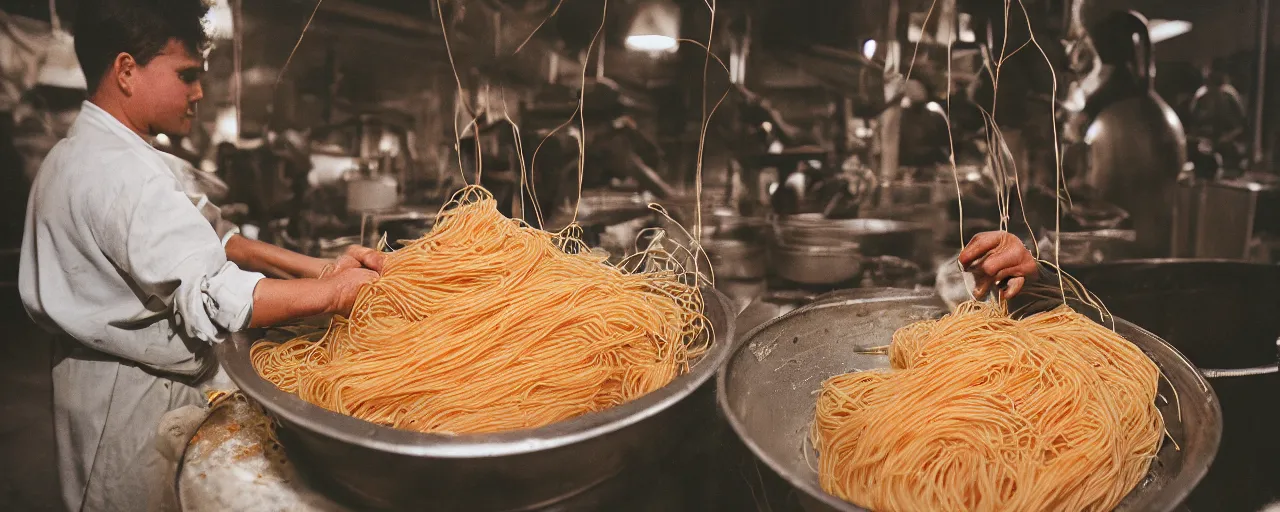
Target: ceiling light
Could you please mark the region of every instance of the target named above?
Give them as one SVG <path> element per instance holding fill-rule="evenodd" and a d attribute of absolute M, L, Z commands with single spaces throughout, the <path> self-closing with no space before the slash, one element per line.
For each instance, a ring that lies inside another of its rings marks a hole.
<path fill-rule="evenodd" d="M 652 0 L 640 4 L 633 19 L 624 44 L 629 50 L 656 53 L 671 53 L 676 51 L 678 47 L 680 16 L 680 8 L 670 1 L 658 0 Z"/>
<path fill-rule="evenodd" d="M 1192 28 L 1192 23 L 1182 20 L 1172 20 L 1154 19 L 1149 22 L 1150 39 L 1153 44 L 1161 42 L 1190 32 Z"/>
<path fill-rule="evenodd" d="M 625 44 L 628 49 L 635 51 L 642 51 L 656 53 L 673 53 L 678 47 L 678 40 L 668 36 L 652 34 L 646 34 L 644 35 L 631 35 L 626 38 Z"/>
<path fill-rule="evenodd" d="M 873 39 L 868 39 L 863 45 L 862 50 L 863 54 L 866 58 L 870 59 L 874 57 L 877 49 L 877 42 Z"/>

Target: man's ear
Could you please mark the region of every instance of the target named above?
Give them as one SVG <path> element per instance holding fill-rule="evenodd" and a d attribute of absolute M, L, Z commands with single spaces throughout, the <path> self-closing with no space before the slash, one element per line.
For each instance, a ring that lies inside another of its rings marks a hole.
<path fill-rule="evenodd" d="M 122 92 L 127 96 L 133 96 L 138 69 L 137 63 L 130 54 L 123 52 L 117 55 L 109 72 L 111 75 L 109 78 L 113 79 Z"/>

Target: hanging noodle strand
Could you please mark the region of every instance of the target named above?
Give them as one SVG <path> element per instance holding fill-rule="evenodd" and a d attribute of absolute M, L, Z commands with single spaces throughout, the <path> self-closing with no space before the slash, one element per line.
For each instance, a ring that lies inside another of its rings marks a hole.
<path fill-rule="evenodd" d="M 899 329 L 892 338 L 889 370 L 856 372 L 832 377 L 822 384 L 811 439 L 819 454 L 821 487 L 835 496 L 878 512 L 937 510 L 998 511 L 1105 511 L 1113 509 L 1146 475 L 1163 439 L 1163 420 L 1155 405 L 1159 370 L 1138 348 L 1112 331 L 1065 306 L 1019 320 L 1010 318 L 1003 305 L 970 301 L 940 320 L 919 322 Z"/>
<path fill-rule="evenodd" d="M 451 434 L 495 432 L 538 427 L 625 403 L 668 384 L 705 350 L 707 337 L 700 292 L 678 265 L 651 248 L 649 258 L 631 258 L 631 268 L 612 266 L 590 251 L 570 231 L 559 234 L 538 230 L 500 214 L 489 192 L 470 186 L 445 208 L 432 232 L 389 255 L 382 276 L 361 290 L 349 319 L 335 318 L 320 341 L 301 338 L 281 344 L 260 342 L 251 349 L 252 364 L 260 375 L 283 390 L 332 411 L 401 429 Z"/>

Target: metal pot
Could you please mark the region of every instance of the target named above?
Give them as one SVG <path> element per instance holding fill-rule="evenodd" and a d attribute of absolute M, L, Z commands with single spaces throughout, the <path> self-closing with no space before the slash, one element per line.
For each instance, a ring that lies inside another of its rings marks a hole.
<path fill-rule="evenodd" d="M 703 242 L 702 247 L 707 254 L 717 279 L 746 280 L 754 280 L 763 279 L 766 274 L 766 261 L 764 247 L 739 240 L 710 240 Z"/>
<path fill-rule="evenodd" d="M 771 257 L 777 276 L 795 283 L 806 285 L 832 285 L 852 280 L 860 276 L 863 268 L 863 257 L 857 244 L 827 245 L 775 244 Z"/>
<path fill-rule="evenodd" d="M 863 511 L 859 508 L 822 491 L 813 464 L 814 455 L 806 443 L 815 410 L 815 393 L 826 378 L 842 373 L 888 367 L 888 356 L 867 354 L 865 349 L 889 344 L 894 330 L 916 321 L 935 318 L 947 311 L 939 299 L 928 294 L 905 294 L 900 296 L 877 294 L 870 297 L 822 300 L 765 323 L 747 333 L 727 365 L 718 373 L 718 400 L 730 425 L 752 452 L 795 489 L 809 510 Z M 1159 407 L 1174 442 L 1165 442 L 1152 466 L 1149 477 L 1125 499 L 1116 510 L 1174 511 L 1202 478 L 1216 455 L 1221 435 L 1222 417 L 1216 397 L 1200 374 L 1180 353 L 1156 336 L 1126 321 L 1115 319 L 1116 330 L 1139 347 L 1159 366 L 1169 384 L 1161 383 L 1160 395 L 1169 400 Z"/>
<path fill-rule="evenodd" d="M 257 338 L 253 334 L 238 333 L 216 348 L 223 367 L 244 393 L 262 405 L 280 424 L 279 435 L 292 461 L 310 471 L 312 477 L 329 486 L 340 498 L 362 509 L 421 510 L 427 503 L 432 510 L 497 511 L 541 509 L 585 492 L 638 462 L 662 456 L 661 447 L 675 445 L 693 426 L 684 420 L 710 404 L 686 398 L 708 383 L 731 352 L 734 333 L 733 308 L 725 297 L 714 290 L 704 287 L 705 312 L 715 336 L 710 349 L 685 373 L 663 388 L 618 407 L 534 429 L 501 433 L 449 436 L 394 429 L 325 410 L 282 391 L 258 376 L 250 364 L 249 349 Z"/>
<path fill-rule="evenodd" d="M 1060 264 L 1074 265 L 1091 264 L 1128 259 L 1137 253 L 1136 232 L 1132 230 L 1112 229 L 1093 230 L 1095 231 L 1063 232 L 1057 236 L 1051 231 L 1046 233 L 1037 244 L 1042 254 L 1057 254 Z M 1054 242 L 1057 238 L 1057 249 L 1055 253 Z"/>
<path fill-rule="evenodd" d="M 704 229 L 704 238 L 738 240 L 763 245 L 771 239 L 771 231 L 769 222 L 765 218 L 753 217 L 745 217 L 734 215 L 716 215 Z"/>

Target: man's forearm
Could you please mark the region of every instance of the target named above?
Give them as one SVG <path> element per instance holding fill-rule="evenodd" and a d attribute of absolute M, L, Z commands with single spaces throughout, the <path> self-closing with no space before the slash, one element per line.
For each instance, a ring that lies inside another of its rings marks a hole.
<path fill-rule="evenodd" d="M 266 243 L 249 239 L 237 234 L 232 236 L 228 241 L 225 248 L 228 259 L 244 270 L 259 272 L 276 279 L 317 278 L 329 262 L 325 260 L 304 255 Z"/>
<path fill-rule="evenodd" d="M 262 279 L 254 289 L 252 314 L 249 327 L 261 327 L 324 314 L 332 312 L 334 302 L 332 289 L 320 280 L 314 279 L 298 279 L 292 280 Z"/>

